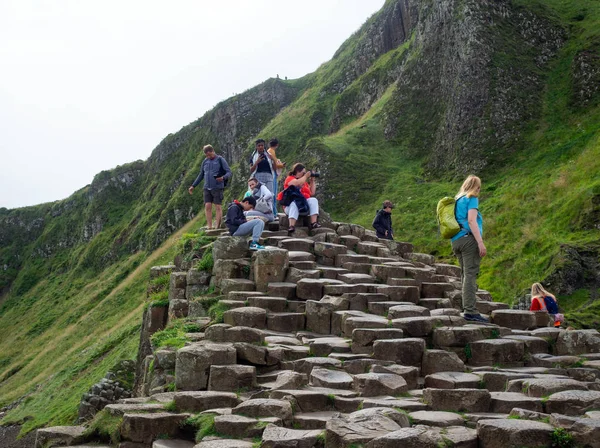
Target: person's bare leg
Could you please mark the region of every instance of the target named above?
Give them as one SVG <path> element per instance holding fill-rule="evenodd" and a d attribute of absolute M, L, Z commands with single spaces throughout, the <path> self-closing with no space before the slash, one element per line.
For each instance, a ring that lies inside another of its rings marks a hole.
<path fill-rule="evenodd" d="M 222 208 L 221 204 L 215 204 L 215 214 L 216 224 L 215 228 L 220 228 L 222 219 Z"/>
<path fill-rule="evenodd" d="M 212 225 L 212 203 L 205 203 L 205 209 L 206 221 L 208 230 L 210 230 L 213 228 Z"/>
<path fill-rule="evenodd" d="M 316 223 L 318 218 L 318 215 L 311 215 L 310 218 L 310 222 L 312 223 Z"/>
<path fill-rule="evenodd" d="M 294 227 L 296 223 L 297 220 L 293 218 L 289 218 L 289 225 L 290 227 Z"/>

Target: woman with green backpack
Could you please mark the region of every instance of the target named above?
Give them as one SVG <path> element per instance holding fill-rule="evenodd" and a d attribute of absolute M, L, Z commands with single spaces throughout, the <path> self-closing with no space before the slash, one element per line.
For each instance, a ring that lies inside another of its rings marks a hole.
<path fill-rule="evenodd" d="M 487 319 L 480 315 L 476 308 L 477 292 L 477 278 L 482 257 L 486 255 L 487 251 L 482 239 L 483 231 L 483 224 L 482 217 L 479 211 L 479 203 L 478 198 L 481 188 L 481 181 L 479 177 L 470 174 L 463 183 L 458 193 L 455 197 L 455 216 L 460 228 L 459 232 L 451 238 L 453 252 L 457 256 L 462 272 L 462 301 L 465 320 L 470 321 L 488 323 Z"/>

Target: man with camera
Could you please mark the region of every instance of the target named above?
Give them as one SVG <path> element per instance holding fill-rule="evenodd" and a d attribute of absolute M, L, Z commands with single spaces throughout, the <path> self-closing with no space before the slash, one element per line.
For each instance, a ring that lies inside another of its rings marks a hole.
<path fill-rule="evenodd" d="M 224 158 L 216 154 L 212 145 L 206 145 L 203 149 L 206 157 L 201 166 L 200 172 L 196 179 L 188 189 L 190 196 L 198 184 L 204 180 L 204 188 L 203 193 L 207 226 L 208 230 L 213 229 L 212 220 L 212 205 L 215 204 L 215 218 L 216 224 L 214 228 L 220 228 L 222 217 L 222 204 L 226 182 L 232 175 L 230 168 Z"/>
<path fill-rule="evenodd" d="M 322 226 L 318 223 L 319 206 L 318 201 L 314 196 L 316 193 L 316 184 L 315 179 L 321 174 L 311 171 L 307 171 L 304 165 L 300 163 L 296 163 L 292 168 L 284 182 L 284 190 L 280 192 L 277 199 L 281 202 L 284 207 L 284 212 L 289 216 L 289 223 L 288 234 L 292 235 L 295 230 L 295 225 L 298 218 L 301 214 L 310 216 L 310 229 L 315 229 Z"/>
<path fill-rule="evenodd" d="M 274 162 L 272 158 L 265 149 L 265 140 L 259 138 L 256 142 L 256 148 L 249 160 L 250 166 L 251 176 L 257 179 L 262 184 L 266 186 L 269 191 L 273 194 L 274 190 L 274 185 L 275 169 Z"/>

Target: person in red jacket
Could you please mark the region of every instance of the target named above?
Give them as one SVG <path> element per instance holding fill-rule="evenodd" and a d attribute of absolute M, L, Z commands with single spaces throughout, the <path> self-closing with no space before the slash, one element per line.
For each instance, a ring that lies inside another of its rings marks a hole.
<path fill-rule="evenodd" d="M 282 201 L 285 190 L 290 186 L 294 186 L 299 188 L 300 192 L 306 199 L 309 209 L 310 223 L 310 229 L 316 229 L 322 226 L 318 223 L 319 207 L 318 200 L 314 196 L 316 192 L 316 183 L 312 171 L 307 171 L 304 165 L 300 163 L 295 163 L 284 182 L 284 190 L 280 192 L 277 197 L 277 201 Z M 284 212 L 289 216 L 289 223 L 288 234 L 292 235 L 295 230 L 295 225 L 299 215 L 299 209 L 293 201 L 289 206 L 284 207 Z"/>
<path fill-rule="evenodd" d="M 564 318 L 562 314 L 558 313 L 558 303 L 556 297 L 543 288 L 543 286 L 539 283 L 533 283 L 531 290 L 531 302 L 530 311 L 544 311 L 549 313 L 554 320 L 554 326 L 559 328 Z"/>

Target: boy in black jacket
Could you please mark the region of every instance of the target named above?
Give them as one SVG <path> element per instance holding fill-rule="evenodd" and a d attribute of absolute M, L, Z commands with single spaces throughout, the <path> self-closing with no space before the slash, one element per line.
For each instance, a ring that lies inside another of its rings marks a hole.
<path fill-rule="evenodd" d="M 394 207 L 393 203 L 388 200 L 383 202 L 382 210 L 378 210 L 372 224 L 376 230 L 376 234 L 377 238 L 393 240 L 393 235 L 391 214 Z"/>
<path fill-rule="evenodd" d="M 264 222 L 259 219 L 254 219 L 248 222 L 243 212 L 253 210 L 256 204 L 256 199 L 252 196 L 248 196 L 240 202 L 236 200 L 229 205 L 225 222 L 232 236 L 246 236 L 252 234 L 252 240 L 250 243 L 250 250 L 261 250 L 266 248 L 258 243 L 264 228 Z"/>

